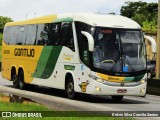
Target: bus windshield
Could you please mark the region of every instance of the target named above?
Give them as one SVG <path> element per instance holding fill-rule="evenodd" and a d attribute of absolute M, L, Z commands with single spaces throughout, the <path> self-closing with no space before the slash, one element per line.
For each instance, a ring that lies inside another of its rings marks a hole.
<path fill-rule="evenodd" d="M 123 72 L 128 73 L 141 71 L 146 69 L 145 49 L 145 46 L 143 40 L 142 32 L 139 30 L 116 29 L 107 28 L 103 28 L 97 27 L 99 28 L 95 28 L 94 37 L 94 42 L 93 61 L 93 66 L 96 68 L 112 72 Z"/>

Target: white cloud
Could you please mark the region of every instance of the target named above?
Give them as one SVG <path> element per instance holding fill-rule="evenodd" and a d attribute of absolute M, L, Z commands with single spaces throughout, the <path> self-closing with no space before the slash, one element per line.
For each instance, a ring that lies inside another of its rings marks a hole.
<path fill-rule="evenodd" d="M 28 18 L 33 18 L 31 17 L 39 16 L 56 13 L 63 13 L 82 12 L 98 12 L 107 13 L 114 12 L 118 14 L 122 5 L 124 5 L 124 2 L 128 1 L 130 0 L 126 0 L 0 0 L 0 15 L 2 16 L 6 16 L 10 17 L 15 20 L 22 20 L 26 19 L 26 13 Z M 141 1 L 150 2 L 158 2 L 158 0 L 143 0 Z M 130 1 L 140 1 L 138 0 L 131 0 Z"/>

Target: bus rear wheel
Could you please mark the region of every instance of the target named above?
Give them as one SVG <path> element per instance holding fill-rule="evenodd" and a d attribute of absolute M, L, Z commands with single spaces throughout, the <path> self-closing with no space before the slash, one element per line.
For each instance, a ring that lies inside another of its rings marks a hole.
<path fill-rule="evenodd" d="M 66 90 L 67 96 L 69 99 L 74 99 L 76 94 L 74 90 L 74 85 L 73 78 L 70 76 L 68 79 L 66 86 Z"/>
<path fill-rule="evenodd" d="M 116 102 L 118 102 L 122 101 L 123 97 L 124 96 L 111 96 L 113 101 Z"/>
<path fill-rule="evenodd" d="M 16 71 L 14 69 L 11 76 L 11 80 L 13 81 L 13 86 L 14 88 L 18 88 L 19 87 L 19 83 L 17 78 Z"/>
<path fill-rule="evenodd" d="M 20 89 L 22 90 L 25 89 L 25 85 L 26 86 L 24 82 L 24 74 L 23 70 L 21 70 L 18 75 L 19 88 Z"/>

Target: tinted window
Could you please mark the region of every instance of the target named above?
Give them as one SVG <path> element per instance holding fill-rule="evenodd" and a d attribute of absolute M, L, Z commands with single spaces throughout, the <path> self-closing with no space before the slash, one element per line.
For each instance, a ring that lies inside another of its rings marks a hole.
<path fill-rule="evenodd" d="M 17 29 L 19 27 L 15 26 L 12 26 L 10 30 L 10 37 L 9 44 L 13 45 L 17 44 L 16 43 Z"/>
<path fill-rule="evenodd" d="M 36 35 L 37 31 L 37 25 L 27 25 L 27 33 L 26 44 L 29 45 L 34 45 L 36 40 L 36 37 L 37 33 Z"/>
<path fill-rule="evenodd" d="M 48 37 L 49 36 L 50 45 L 60 45 L 61 43 L 61 39 L 60 41 L 61 37 L 60 39 L 61 35 L 60 36 L 61 28 L 61 24 L 59 23 L 55 24 L 50 24 L 49 27 Z"/>
<path fill-rule="evenodd" d="M 53 40 L 53 34 L 54 34 L 51 30 L 51 24 L 40 24 L 42 25 L 38 25 L 38 32 L 37 41 L 37 45 L 53 45 L 53 42 L 52 44 Z"/>
<path fill-rule="evenodd" d="M 43 41 L 43 34 L 44 26 L 46 25 L 42 24 L 38 24 L 37 38 L 37 42 L 36 40 L 38 46 L 39 45 L 44 45 L 45 43 L 45 41 Z"/>
<path fill-rule="evenodd" d="M 69 48 L 74 51 L 74 41 L 73 37 L 72 24 L 70 23 L 52 23 L 50 24 L 39 24 L 38 26 L 37 41 L 37 45 L 56 45 L 65 46 Z"/>
<path fill-rule="evenodd" d="M 18 26 L 17 33 L 17 35 L 16 44 L 19 45 L 25 44 L 26 36 L 26 32 L 27 28 L 26 27 L 28 26 Z"/>
<path fill-rule="evenodd" d="M 70 23 L 62 23 L 61 28 L 61 41 L 60 45 L 66 46 L 67 47 L 74 51 L 74 42 L 73 35 L 72 24 Z"/>
<path fill-rule="evenodd" d="M 11 27 L 6 27 L 8 26 L 4 27 L 4 33 L 3 31 L 4 35 L 3 33 L 4 38 L 5 39 L 3 39 L 6 44 L 9 44 L 10 37 L 10 33 Z"/>

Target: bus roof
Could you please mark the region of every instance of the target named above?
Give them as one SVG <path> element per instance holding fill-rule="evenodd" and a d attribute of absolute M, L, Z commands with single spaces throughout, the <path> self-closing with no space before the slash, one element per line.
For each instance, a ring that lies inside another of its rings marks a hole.
<path fill-rule="evenodd" d="M 53 20 L 57 18 L 57 15 L 47 15 L 49 16 L 45 16 L 32 19 L 23 21 L 11 22 L 6 23 L 5 27 L 6 26 L 12 26 L 19 25 L 32 24 L 36 24 L 49 23 L 53 22 Z"/>
<path fill-rule="evenodd" d="M 10 22 L 5 25 L 8 26 L 20 25 L 29 24 L 36 24 L 49 23 L 60 22 L 65 21 L 63 22 L 72 21 L 78 21 L 86 23 L 93 26 L 109 27 L 118 28 L 138 29 L 140 29 L 141 28 L 139 24 L 132 20 L 126 17 L 125 17 L 118 15 L 97 14 L 91 13 L 75 13 L 73 14 L 58 14 L 45 16 L 28 20 L 24 21 L 14 22 Z"/>

